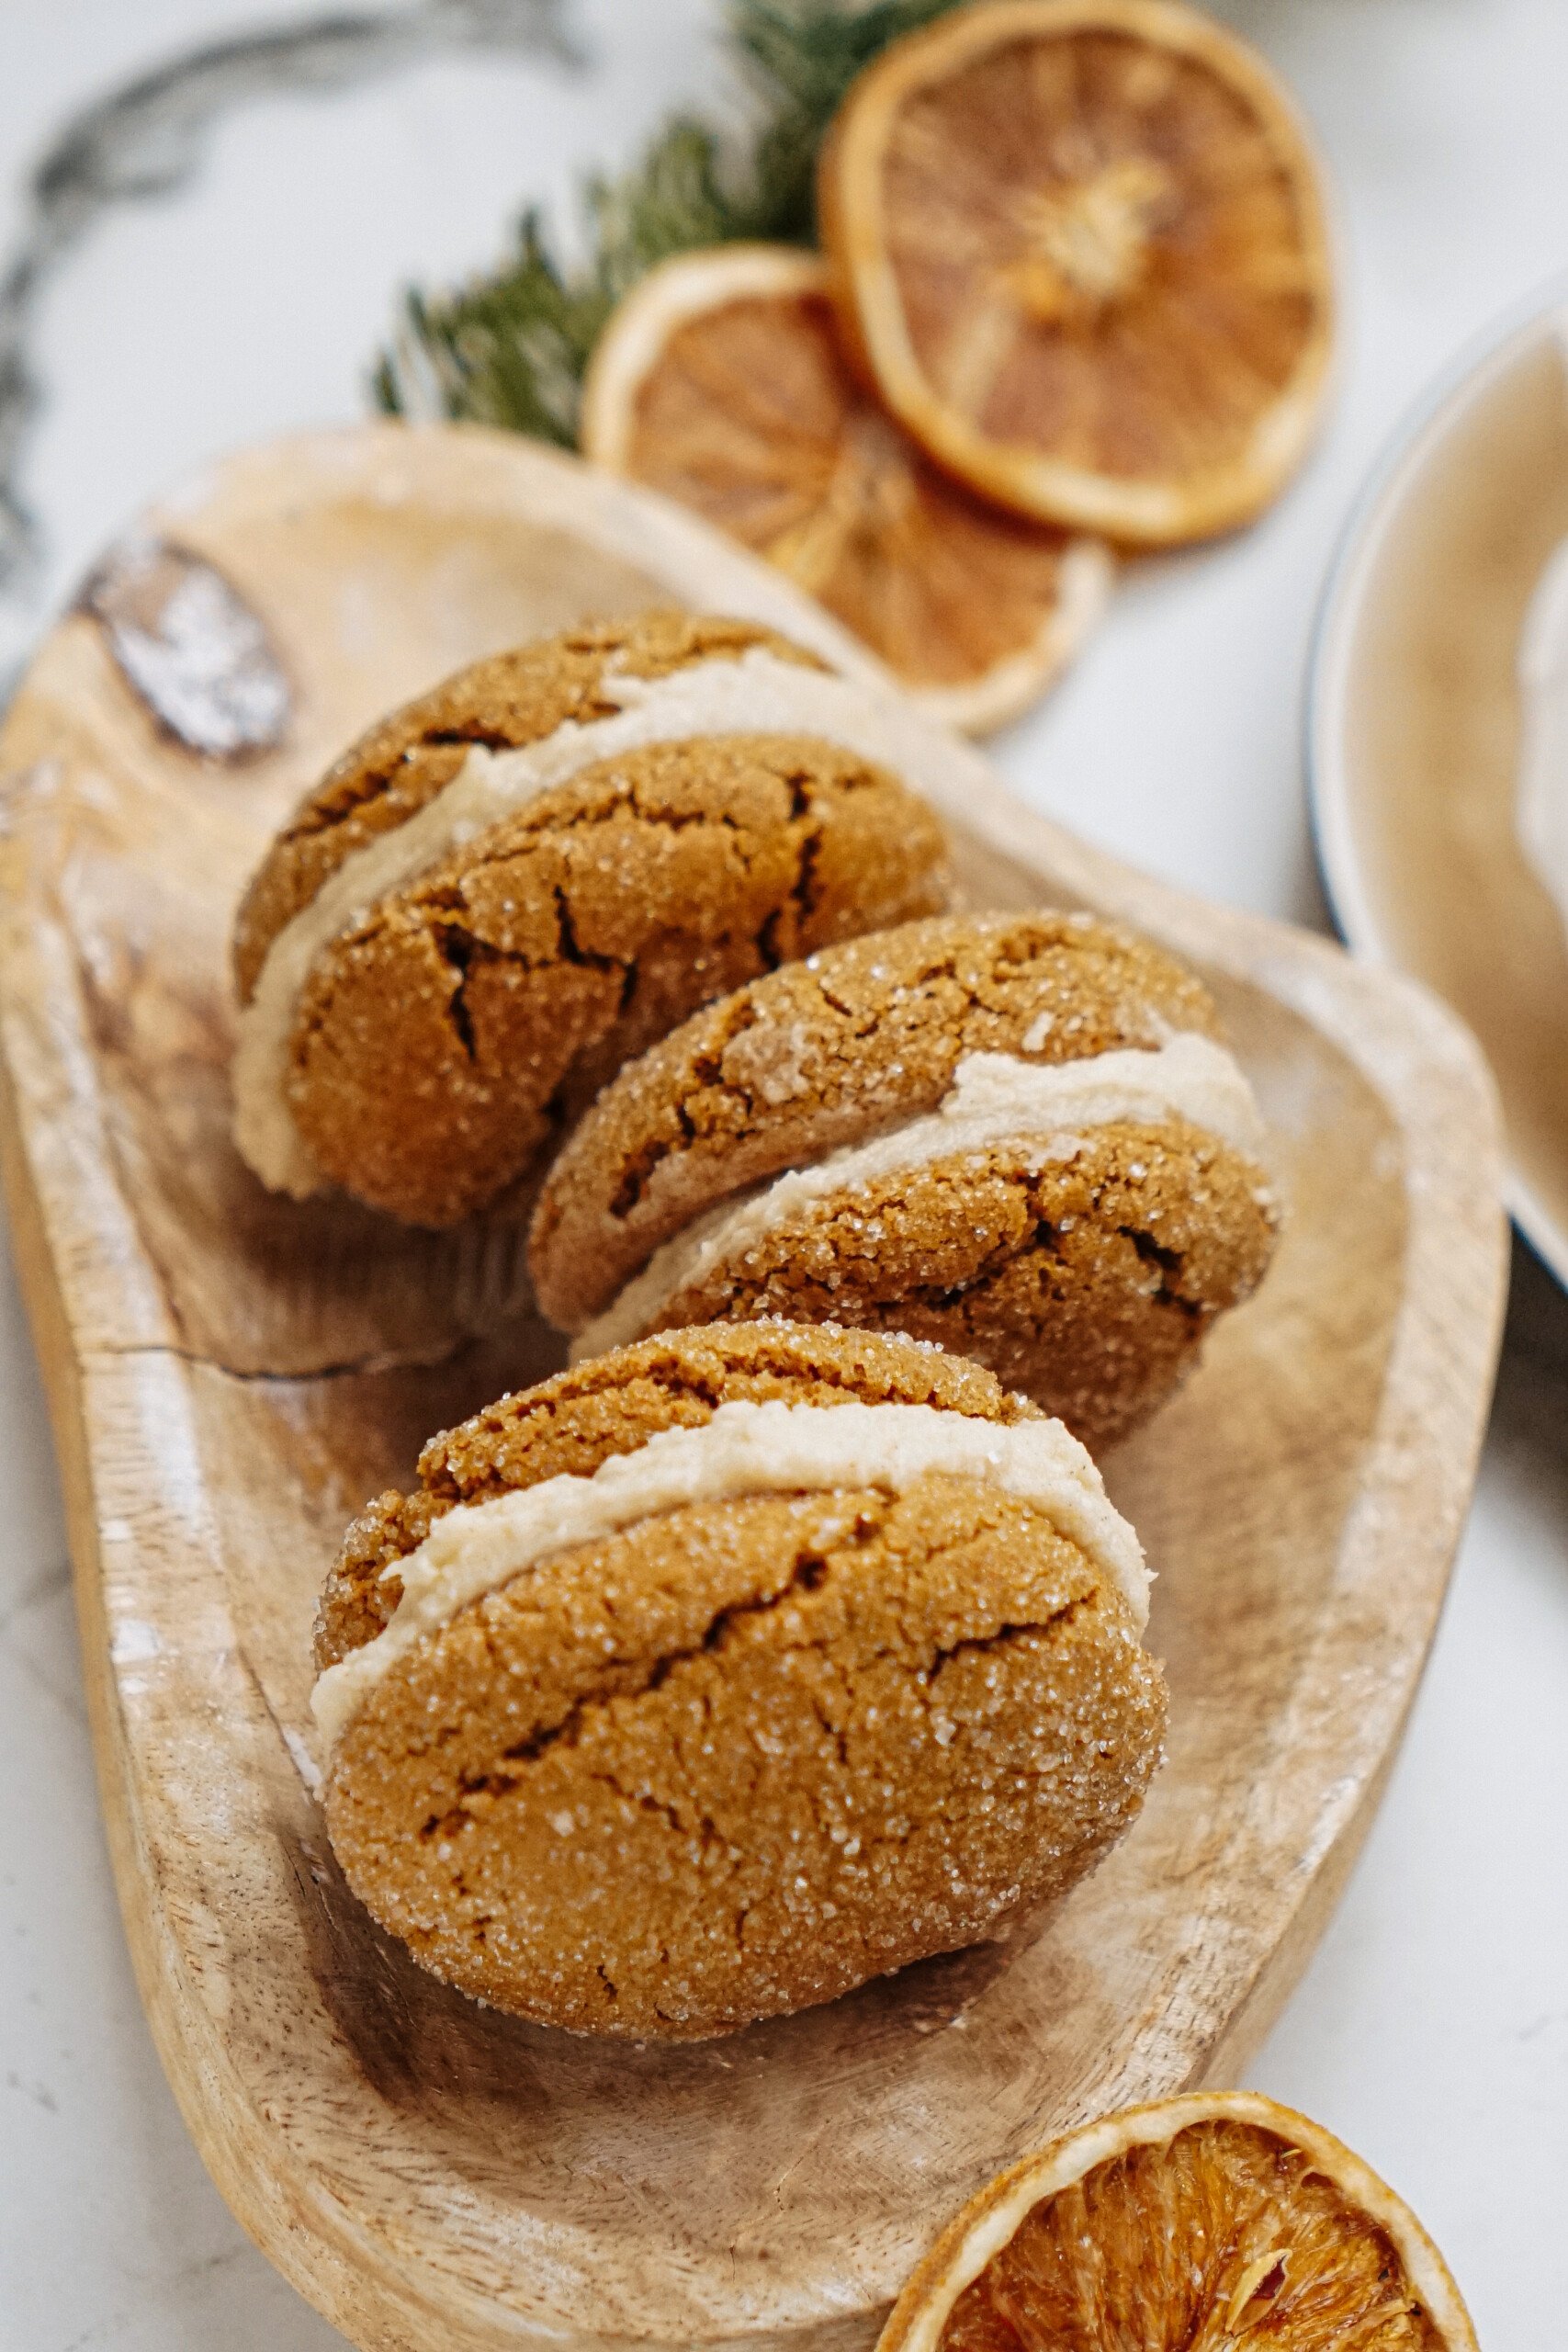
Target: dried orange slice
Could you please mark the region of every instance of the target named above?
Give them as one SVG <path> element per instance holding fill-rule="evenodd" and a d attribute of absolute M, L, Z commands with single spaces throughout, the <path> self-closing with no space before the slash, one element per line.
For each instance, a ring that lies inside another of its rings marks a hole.
<path fill-rule="evenodd" d="M 1168 0 L 997 0 L 960 10 L 892 45 L 852 85 L 819 158 L 819 213 L 845 326 L 888 408 L 928 451 L 972 486 L 1025 514 L 1141 544 L 1168 544 L 1214 533 L 1249 519 L 1275 495 L 1305 453 L 1321 408 L 1332 341 L 1332 274 L 1315 163 L 1291 104 L 1259 58 L 1208 19 Z"/>
<path fill-rule="evenodd" d="M 1038 697 L 1100 616 L 1109 590 L 1111 560 L 1102 545 L 1024 523 L 976 498 L 933 466 L 859 387 L 843 359 L 821 263 L 794 248 L 738 244 L 676 257 L 654 269 L 616 309 L 596 347 L 584 390 L 579 436 L 585 455 L 608 469 L 651 485 L 715 523 L 792 576 L 882 657 L 939 720 L 976 733 L 1000 724 Z"/>
<path fill-rule="evenodd" d="M 1478 2352 L 1473 2328 L 1443 2260 L 1414 2215 L 1372 2171 L 1326 2132 L 1264 2097 L 1235 2093 L 1183 2097 L 1116 2114 L 1063 2139 L 999 2177 L 959 2214 L 929 2253 L 895 2306 L 876 2352 Z"/>

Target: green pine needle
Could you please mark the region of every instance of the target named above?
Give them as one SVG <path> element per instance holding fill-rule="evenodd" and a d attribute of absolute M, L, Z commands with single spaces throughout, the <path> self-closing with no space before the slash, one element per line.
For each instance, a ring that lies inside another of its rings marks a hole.
<path fill-rule="evenodd" d="M 755 123 L 748 139 L 725 142 L 712 127 L 684 117 L 667 124 L 635 167 L 619 180 L 592 179 L 584 191 L 591 258 L 573 271 L 557 259 L 540 213 L 532 208 L 521 220 L 515 254 L 493 274 L 439 298 L 409 292 L 396 336 L 374 370 L 373 395 L 388 413 L 481 422 L 574 447 L 581 382 L 594 344 L 615 303 L 651 266 L 672 254 L 736 240 L 815 243 L 814 170 L 819 141 L 855 74 L 890 41 L 946 12 L 955 0 L 728 0 L 728 31 L 756 96 Z"/>

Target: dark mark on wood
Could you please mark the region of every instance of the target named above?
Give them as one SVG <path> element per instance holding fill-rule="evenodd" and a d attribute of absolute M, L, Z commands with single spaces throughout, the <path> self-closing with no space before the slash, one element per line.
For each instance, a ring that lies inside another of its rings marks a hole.
<path fill-rule="evenodd" d="M 81 602 L 101 624 L 122 674 L 163 728 L 189 750 L 210 759 L 235 760 L 276 747 L 285 735 L 292 702 L 290 684 L 259 616 L 221 573 L 190 551 L 157 538 L 136 537 L 113 546 L 84 586 Z"/>

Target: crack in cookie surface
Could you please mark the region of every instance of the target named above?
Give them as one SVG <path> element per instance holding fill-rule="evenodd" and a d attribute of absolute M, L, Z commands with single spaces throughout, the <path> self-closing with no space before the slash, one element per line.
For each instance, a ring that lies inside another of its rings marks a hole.
<path fill-rule="evenodd" d="M 728 1195 L 938 1107 L 966 1056 L 999 1052 L 1046 1066 L 1122 1049 L 1156 1047 L 1171 1032 L 1215 1035 L 1213 1003 L 1196 978 L 1154 945 L 1091 917 L 1048 911 L 1013 917 L 931 919 L 823 950 L 797 967 L 750 983 L 696 1014 L 621 1072 L 571 1136 L 540 1197 L 530 1237 L 530 1259 L 542 1306 L 566 1329 L 581 1329 L 663 1242 Z"/>
<path fill-rule="evenodd" d="M 248 1001 L 270 944 L 344 860 L 378 834 L 401 824 L 446 789 L 476 745 L 499 752 L 542 741 L 564 724 L 613 717 L 621 706 L 605 684 L 615 675 L 651 681 L 709 660 L 733 660 L 759 645 L 784 661 L 820 669 L 816 658 L 767 628 L 739 621 L 655 611 L 626 623 L 586 626 L 470 665 L 369 729 L 337 761 L 281 831 L 248 890 L 235 926 L 233 964 L 242 1001 Z"/>
<path fill-rule="evenodd" d="M 350 1880 L 427 1966 L 469 1991 L 577 2030 L 701 2035 L 826 1997 L 911 1958 L 967 1942 L 1077 1877 L 1135 1814 L 1157 1756 L 1164 1692 L 1124 1614 L 1084 1555 L 1022 1504 L 962 1479 L 933 1479 L 900 1497 L 868 1491 L 693 1507 L 554 1562 L 479 1602 L 411 1658 L 347 1733 L 329 1782 L 329 1822 Z"/>
<path fill-rule="evenodd" d="M 1169 1396 L 1193 1363 L 1209 1324 L 1254 1289 L 1271 1256 L 1277 1226 L 1255 1161 L 1175 1120 L 1160 1128 L 1109 1127 L 1080 1137 L 1070 1159 L 1043 1160 L 1025 1146 L 931 1162 L 869 1191 L 832 1195 L 777 1225 L 668 1297 L 664 1311 L 674 1325 L 773 1315 L 829 1319 L 928 1340 L 976 1361 L 1059 1418 L 1093 1450 L 1115 1442 Z"/>
<path fill-rule="evenodd" d="M 298 1009 L 286 1090 L 294 1122 L 316 1161 L 353 1192 L 416 1223 L 446 1224 L 491 1198 L 517 1174 L 556 1123 L 585 1105 L 614 1069 L 710 998 L 783 958 L 942 900 L 944 842 L 933 815 L 888 772 L 821 741 L 761 735 L 649 746 L 589 768 L 523 808 L 367 916 L 315 958 Z M 441 1119 L 420 1116 L 420 1104 L 438 1101 Z"/>
<path fill-rule="evenodd" d="M 323 1590 L 315 1635 L 315 1664 L 321 1670 L 385 1629 L 402 1595 L 395 1563 L 417 1548 L 445 1512 L 562 1476 L 587 1476 L 612 1456 L 632 1451 L 664 1429 L 701 1427 L 724 1402 L 926 1404 L 1008 1425 L 1034 1417 L 1037 1408 L 1006 1390 L 982 1367 L 929 1347 L 823 1325 L 806 1327 L 766 1317 L 744 1324 L 668 1333 L 561 1373 L 527 1390 L 507 1396 L 426 1444 L 419 1459 L 420 1487 L 408 1496 L 392 1489 L 376 1498 L 352 1524 Z"/>

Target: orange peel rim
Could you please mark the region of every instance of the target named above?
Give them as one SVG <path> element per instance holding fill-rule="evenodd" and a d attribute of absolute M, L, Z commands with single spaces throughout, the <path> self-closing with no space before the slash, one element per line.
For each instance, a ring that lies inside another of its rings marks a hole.
<path fill-rule="evenodd" d="M 1334 347 L 1334 266 L 1322 171 L 1306 126 L 1288 94 L 1260 57 L 1214 22 L 1173 0 L 978 0 L 895 42 L 857 78 L 825 139 L 817 165 L 818 214 L 836 304 L 851 354 L 883 401 L 928 454 L 981 493 L 1030 518 L 1138 546 L 1168 546 L 1219 534 L 1256 518 L 1303 462 L 1316 435 L 1329 384 Z M 1247 98 L 1270 145 L 1285 163 L 1299 206 L 1305 257 L 1319 316 L 1289 389 L 1261 415 L 1248 456 L 1202 475 L 1132 482 L 987 438 L 931 391 L 913 348 L 882 229 L 881 166 L 896 117 L 912 93 L 1011 38 L 1092 31 L 1123 33 L 1193 59 Z"/>
<path fill-rule="evenodd" d="M 896 2302 L 876 2346 L 876 2352 L 936 2352 L 943 2327 L 958 2297 L 1012 2238 L 1029 2211 L 1134 2145 L 1164 2145 L 1196 2123 L 1227 2120 L 1264 2130 L 1303 2150 L 1318 2168 L 1385 2233 L 1399 2254 L 1414 2290 L 1444 2338 L 1446 2352 L 1480 2352 L 1475 2331 L 1453 2278 L 1435 2244 L 1410 2209 L 1367 2164 L 1320 2125 L 1258 2093 L 1199 2092 L 1120 2111 L 1063 2136 L 999 2175 L 955 2216 L 921 2260 Z"/>
<path fill-rule="evenodd" d="M 590 462 L 624 479 L 633 479 L 630 446 L 635 397 L 674 328 L 730 300 L 754 296 L 832 293 L 828 265 L 816 252 L 763 243 L 739 241 L 672 256 L 655 266 L 625 297 L 599 338 L 585 375 L 580 415 L 580 447 Z M 974 681 L 955 685 L 919 685 L 894 677 L 894 685 L 934 721 L 967 734 L 987 734 L 1032 707 L 1071 663 L 1105 615 L 1114 583 L 1115 561 L 1102 538 L 1074 534 L 1062 554 L 1059 597 L 1052 615 L 1033 643 L 1004 657 Z"/>

